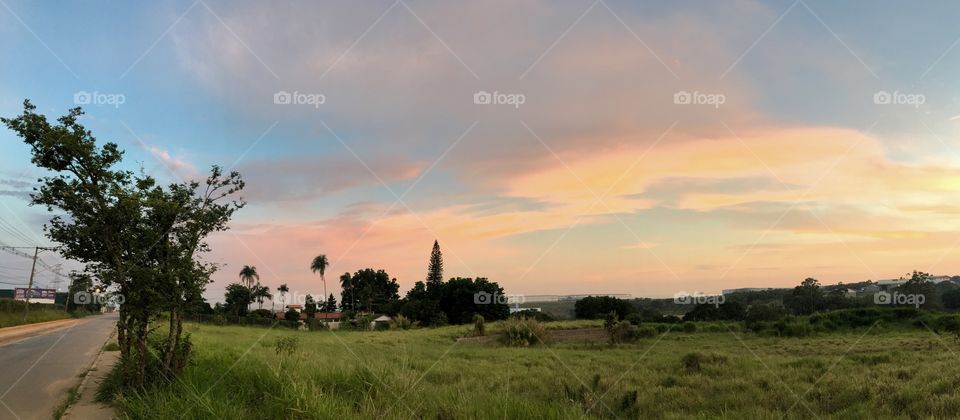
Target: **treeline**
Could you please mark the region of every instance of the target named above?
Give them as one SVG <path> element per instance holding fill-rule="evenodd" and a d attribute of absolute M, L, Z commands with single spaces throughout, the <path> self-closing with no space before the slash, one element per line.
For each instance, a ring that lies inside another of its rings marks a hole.
<path fill-rule="evenodd" d="M 341 293 L 339 303 L 332 293 L 325 301 L 317 302 L 311 295 L 307 295 L 304 310 L 311 319 L 316 312 L 341 312 L 341 316 L 349 322 L 368 318 L 374 314 L 382 314 L 394 317 L 400 315 L 419 326 L 440 326 L 450 324 L 463 324 L 473 322 L 476 315 L 480 315 L 486 320 L 500 320 L 508 317 L 509 309 L 505 302 L 497 297 L 505 296 L 503 288 L 496 283 L 482 277 L 472 278 L 454 277 L 444 282 L 442 253 L 436 240 L 431 253 L 425 281 L 418 281 L 401 299 L 398 281 L 382 269 L 365 268 L 352 273 L 346 272 L 340 276 Z M 240 275 L 242 282 L 228 285 L 225 294 L 225 304 L 211 308 L 207 305 L 199 310 L 204 313 L 217 313 L 230 316 L 234 319 L 247 316 L 274 318 L 273 311 L 262 309 L 263 298 L 273 299 L 269 289 L 261 285 L 255 267 L 245 266 Z M 276 289 L 283 306 L 289 289 L 284 283 Z M 290 309 L 284 317 L 291 321 L 299 319 L 299 312 Z M 261 305 L 257 310 L 249 311 L 249 307 L 256 302 Z M 318 268 L 322 275 L 327 265 L 321 264 L 322 270 Z"/>
<path fill-rule="evenodd" d="M 630 301 L 604 296 L 588 297 L 575 302 L 575 314 L 578 319 L 609 319 L 612 314 L 618 319 L 638 322 L 729 321 L 742 323 L 748 330 L 773 332 L 780 335 L 804 335 L 817 330 L 833 330 L 839 328 L 868 326 L 875 322 L 895 322 L 951 331 L 960 331 L 960 319 L 954 314 L 941 314 L 940 311 L 960 311 L 960 285 L 951 280 L 934 284 L 929 273 L 914 271 L 901 278 L 905 282 L 898 286 L 880 286 L 872 282 L 824 287 L 816 279 L 808 278 L 792 289 L 734 293 L 725 295 L 711 303 L 686 305 L 665 299 L 637 299 Z M 853 286 L 862 291 L 852 293 Z"/>

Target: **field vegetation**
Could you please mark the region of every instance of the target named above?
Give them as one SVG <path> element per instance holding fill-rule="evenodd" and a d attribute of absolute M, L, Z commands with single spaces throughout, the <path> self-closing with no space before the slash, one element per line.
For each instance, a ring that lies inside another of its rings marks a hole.
<path fill-rule="evenodd" d="M 890 322 L 794 337 L 746 332 L 739 323 L 697 321 L 693 332 L 683 332 L 683 324 L 643 324 L 662 332 L 617 345 L 606 341 L 552 342 L 515 346 L 500 339 L 479 344 L 455 341 L 474 332 L 475 325 L 384 331 L 298 331 L 276 328 L 187 324 L 185 328 L 197 345 L 194 362 L 178 380 L 141 393 L 127 393 L 114 399 L 122 415 L 131 418 L 562 418 L 947 418 L 960 411 L 959 378 L 955 352 L 960 346 L 952 335 L 915 327 L 909 322 Z M 603 325 L 596 321 L 546 322 L 551 330 Z M 516 328 L 514 320 L 485 323 L 487 334 L 496 334 Z"/>

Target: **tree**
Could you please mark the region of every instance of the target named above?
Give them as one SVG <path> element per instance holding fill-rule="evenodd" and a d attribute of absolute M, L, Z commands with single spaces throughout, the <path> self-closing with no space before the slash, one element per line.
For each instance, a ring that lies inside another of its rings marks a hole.
<path fill-rule="evenodd" d="M 349 284 L 350 292 L 355 302 L 349 305 L 343 305 L 345 309 L 350 311 L 363 310 L 373 313 L 384 311 L 390 304 L 399 300 L 399 286 L 395 278 L 391 278 L 384 270 L 375 270 L 367 267 L 352 274 L 346 273 L 341 277 L 341 283 Z M 341 300 L 346 303 L 348 290 L 344 288 Z"/>
<path fill-rule="evenodd" d="M 324 296 L 328 295 L 327 294 L 325 279 L 325 271 L 329 264 L 327 257 L 324 253 L 315 257 L 312 262 L 310 267 L 313 273 L 319 273 L 324 287 Z"/>
<path fill-rule="evenodd" d="M 356 297 L 354 285 L 352 281 L 352 275 L 348 272 L 346 272 L 340 276 L 341 290 L 341 309 L 344 311 L 356 311 Z"/>
<path fill-rule="evenodd" d="M 255 266 L 244 265 L 239 274 L 239 276 L 245 286 L 252 289 L 254 287 L 255 281 L 258 283 L 260 278 Z"/>
<path fill-rule="evenodd" d="M 92 302 L 84 299 L 84 297 L 89 296 L 93 288 L 93 280 L 90 274 L 73 272 L 70 274 L 71 282 L 68 291 L 66 305 L 68 310 L 82 309 L 86 310 L 91 307 Z M 85 296 L 80 298 L 77 296 Z"/>
<path fill-rule="evenodd" d="M 318 306 L 316 301 L 312 295 L 307 294 L 305 299 L 304 312 L 309 315 L 310 318 L 313 318 L 313 316 L 318 310 Z M 320 309 L 322 310 L 322 304 Z"/>
<path fill-rule="evenodd" d="M 261 285 L 258 283 L 251 288 L 252 296 L 258 303 L 258 309 L 262 309 L 264 299 L 272 299 L 273 297 L 270 291 L 269 287 Z"/>
<path fill-rule="evenodd" d="M 448 322 L 452 324 L 463 324 L 473 322 L 474 315 L 481 315 L 486 320 L 499 320 L 506 319 L 510 313 L 508 305 L 503 299 L 498 297 L 505 296 L 503 288 L 494 282 L 490 282 L 487 278 L 465 278 L 455 277 L 442 284 L 439 302 L 439 308 L 446 316 Z"/>
<path fill-rule="evenodd" d="M 790 294 L 784 297 L 784 305 L 797 315 L 808 315 L 822 309 L 824 301 L 823 293 L 820 287 L 819 281 L 813 278 L 806 278 L 800 285 L 796 286 Z"/>
<path fill-rule="evenodd" d="M 435 240 L 431 254 L 426 281 L 428 285 L 433 285 L 443 283 L 443 265 L 442 256 L 438 242 Z"/>
<path fill-rule="evenodd" d="M 337 301 L 333 294 L 331 293 L 328 297 L 324 305 L 323 310 L 325 312 L 336 312 L 337 306 Z"/>
<path fill-rule="evenodd" d="M 83 114 L 80 108 L 74 108 L 52 124 L 27 100 L 20 116 L 0 120 L 29 146 L 32 164 L 49 172 L 31 197 L 31 202 L 55 213 L 45 228 L 46 236 L 58 245 L 63 257 L 83 263 L 85 272 L 93 276 L 105 289 L 114 286 L 125 299 L 119 310 L 117 330 L 121 354 L 121 379 L 126 386 L 139 387 L 156 379 L 177 375 L 186 364 L 191 347 L 182 336 L 182 316 L 190 301 L 202 293 L 216 267 L 199 259 L 198 254 L 210 250 L 204 239 L 212 232 L 225 230 L 233 212 L 243 206 L 243 201 L 220 202 L 245 186 L 238 173 L 224 174 L 214 165 L 203 189 L 199 182 L 191 181 L 161 187 L 149 176 L 115 168 L 121 164 L 123 153 L 114 142 L 98 146 L 96 139 L 78 120 Z M 151 322 L 163 314 L 168 315 L 168 334 L 159 347 L 159 358 L 148 353 L 147 339 Z M 160 362 L 156 369 L 148 369 L 147 364 Z"/>
<path fill-rule="evenodd" d="M 247 313 L 247 309 L 254 299 L 254 296 L 250 288 L 243 284 L 237 283 L 231 283 L 226 287 L 225 298 L 225 308 L 227 312 L 232 314 L 237 317 L 243 316 Z"/>
<path fill-rule="evenodd" d="M 281 284 L 277 289 L 281 297 L 282 303 L 282 307 L 284 308 L 286 307 L 285 302 L 285 297 L 289 290 L 287 284 Z"/>
<path fill-rule="evenodd" d="M 936 286 L 930 280 L 931 276 L 929 273 L 914 271 L 906 275 L 909 276 L 900 278 L 908 280 L 898 288 L 897 292 L 904 295 L 911 295 L 915 298 L 920 297 L 923 303 L 920 306 L 926 309 L 938 309 L 940 306 L 940 295 Z"/>
<path fill-rule="evenodd" d="M 575 314 L 578 319 L 600 319 L 605 317 L 611 312 L 615 312 L 619 319 L 626 319 L 628 315 L 638 310 L 628 301 L 609 296 L 588 296 L 577 301 L 574 306 Z"/>

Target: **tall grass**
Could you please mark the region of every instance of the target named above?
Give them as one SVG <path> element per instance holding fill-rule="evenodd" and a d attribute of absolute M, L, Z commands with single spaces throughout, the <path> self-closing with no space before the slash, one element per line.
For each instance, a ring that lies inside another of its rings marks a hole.
<path fill-rule="evenodd" d="M 374 418 L 497 418 L 782 418 L 950 418 L 960 411 L 960 370 L 953 352 L 960 350 L 953 338 L 916 330 L 865 329 L 799 338 L 780 338 L 739 332 L 699 330 L 692 334 L 679 331 L 616 346 L 600 343 L 559 343 L 521 348 L 489 344 L 460 344 L 451 339 L 470 330 L 468 326 L 376 332 L 344 331 L 299 332 L 289 330 L 188 324 L 195 344 L 195 358 L 181 379 L 143 393 L 124 396 L 116 402 L 123 418 L 151 419 Z M 299 337 L 295 351 L 278 354 L 276 344 L 289 337 Z M 498 331 L 495 323 L 486 327 L 492 332 Z"/>
<path fill-rule="evenodd" d="M 50 321 L 69 318 L 73 315 L 64 311 L 62 307 L 58 308 L 52 304 L 31 303 L 28 317 L 24 321 L 24 310 L 26 306 L 26 302 L 7 298 L 0 298 L 0 328 L 33 323 Z"/>

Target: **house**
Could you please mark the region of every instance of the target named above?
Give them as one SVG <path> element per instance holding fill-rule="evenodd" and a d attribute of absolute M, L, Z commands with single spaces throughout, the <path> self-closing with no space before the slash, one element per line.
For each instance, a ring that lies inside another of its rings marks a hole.
<path fill-rule="evenodd" d="M 383 326 L 389 326 L 389 322 L 392 321 L 390 317 L 385 315 L 381 315 L 372 319 L 370 323 L 370 329 L 377 329 L 378 327 L 383 328 Z"/>
<path fill-rule="evenodd" d="M 287 310 L 293 309 L 297 311 L 298 312 L 302 312 L 303 310 L 303 305 L 299 304 L 289 304 L 285 306 Z"/>
<path fill-rule="evenodd" d="M 342 313 L 338 312 L 318 312 L 314 314 L 314 318 L 318 319 L 325 322 L 336 322 L 340 321 L 342 317 Z"/>

